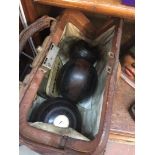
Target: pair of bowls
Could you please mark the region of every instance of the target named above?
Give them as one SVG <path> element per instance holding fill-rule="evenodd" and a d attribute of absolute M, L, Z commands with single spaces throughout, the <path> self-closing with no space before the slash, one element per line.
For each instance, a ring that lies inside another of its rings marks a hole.
<path fill-rule="evenodd" d="M 81 125 L 81 116 L 76 105 L 78 102 L 89 97 L 94 93 L 97 84 L 98 76 L 97 78 L 97 73 L 93 65 L 98 58 L 98 53 L 95 48 L 89 45 L 89 44 L 82 40 L 78 40 L 73 44 L 72 45 L 69 51 L 70 60 L 61 68 L 59 75 L 57 79 L 57 86 L 59 90 L 59 93 L 64 97 L 58 97 L 51 99 L 48 100 L 43 103 L 39 107 L 34 110 L 31 116 L 30 121 L 33 122 L 38 121 L 53 124 L 56 126 L 65 128 L 70 127 L 78 131 L 80 131 Z"/>

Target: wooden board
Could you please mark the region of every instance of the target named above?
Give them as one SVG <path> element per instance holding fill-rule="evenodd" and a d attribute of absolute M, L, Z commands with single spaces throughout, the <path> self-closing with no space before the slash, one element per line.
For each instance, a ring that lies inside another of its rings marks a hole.
<path fill-rule="evenodd" d="M 93 12 L 96 13 L 108 15 L 112 16 L 125 18 L 127 19 L 134 20 L 135 16 L 135 8 L 130 6 L 128 6 L 121 4 L 121 0 L 34 0 L 34 2 L 38 2 L 37 3 L 49 5 L 61 7 L 65 8 L 78 9 L 85 11 Z"/>
<path fill-rule="evenodd" d="M 109 138 L 115 140 L 119 141 L 128 142 L 134 143 L 135 131 L 135 123 L 131 117 L 128 111 L 128 110 L 130 106 L 134 101 L 135 95 L 135 90 L 127 84 L 124 80 L 120 79 L 119 79 L 116 92 L 114 99 L 113 110 L 111 122 L 110 133 Z"/>

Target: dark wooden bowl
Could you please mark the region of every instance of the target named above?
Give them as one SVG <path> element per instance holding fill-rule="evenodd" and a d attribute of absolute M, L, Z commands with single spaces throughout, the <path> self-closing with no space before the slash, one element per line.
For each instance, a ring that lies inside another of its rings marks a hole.
<path fill-rule="evenodd" d="M 71 59 L 84 59 L 92 64 L 98 59 L 99 55 L 97 47 L 94 47 L 87 43 L 86 41 L 82 40 L 77 40 L 79 41 L 75 41 L 70 48 L 69 52 L 70 58 Z"/>
<path fill-rule="evenodd" d="M 79 111 L 77 107 L 69 101 L 63 98 L 57 97 L 55 98 L 49 99 L 44 102 L 37 108 L 32 111 L 29 121 L 32 122 L 42 122 L 52 124 L 54 124 L 54 121 L 56 117 L 62 115 L 67 117 L 69 121 L 69 126 L 67 127 L 70 127 L 80 132 L 81 128 L 81 116 Z"/>
<path fill-rule="evenodd" d="M 76 103 L 81 100 L 87 98 L 91 96 L 95 90 L 97 83 L 97 73 L 94 67 L 89 62 L 84 60 L 85 59 L 78 59 L 76 60 L 71 60 L 66 63 L 62 68 L 60 71 L 59 76 L 57 80 L 57 84 L 60 92 L 63 97 L 72 101 L 75 103 Z"/>

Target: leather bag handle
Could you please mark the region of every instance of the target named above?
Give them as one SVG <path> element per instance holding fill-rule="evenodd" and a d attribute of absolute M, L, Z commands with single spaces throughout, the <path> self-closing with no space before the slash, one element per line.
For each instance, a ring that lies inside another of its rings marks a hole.
<path fill-rule="evenodd" d="M 33 23 L 26 28 L 20 33 L 19 40 L 19 54 L 23 49 L 24 45 L 26 44 L 27 40 L 37 32 L 41 31 L 51 26 L 51 22 L 54 21 L 55 21 L 57 20 L 53 18 L 48 16 L 44 16 L 38 19 Z"/>

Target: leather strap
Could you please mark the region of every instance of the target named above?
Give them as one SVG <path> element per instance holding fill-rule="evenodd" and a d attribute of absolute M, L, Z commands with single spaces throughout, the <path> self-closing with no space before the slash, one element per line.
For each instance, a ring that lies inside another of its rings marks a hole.
<path fill-rule="evenodd" d="M 26 28 L 20 33 L 19 40 L 19 53 L 22 51 L 24 46 L 28 39 L 29 38 L 35 34 L 35 33 L 51 26 L 51 21 L 55 21 L 57 20 L 53 18 L 48 16 L 44 16 L 40 18 Z"/>

